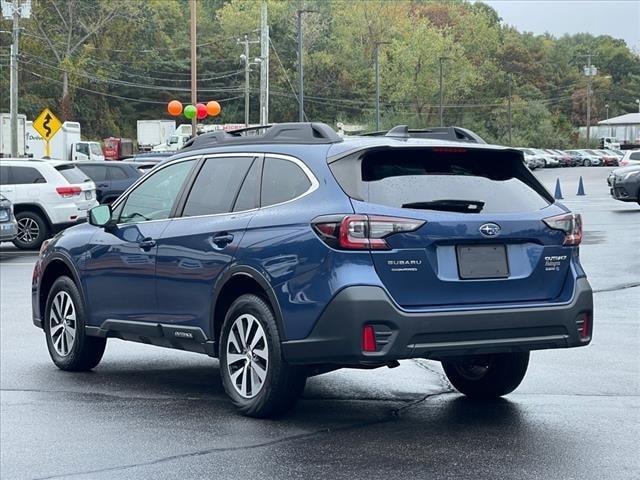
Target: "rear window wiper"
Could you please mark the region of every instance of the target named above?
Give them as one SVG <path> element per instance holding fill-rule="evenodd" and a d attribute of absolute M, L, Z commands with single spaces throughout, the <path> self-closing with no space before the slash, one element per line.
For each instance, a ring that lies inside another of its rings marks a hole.
<path fill-rule="evenodd" d="M 480 213 L 485 205 L 485 202 L 469 200 L 450 200 L 444 199 L 442 200 L 438 200 L 423 202 L 416 202 L 403 204 L 402 208 L 423 209 L 441 211 L 447 211 L 465 213 Z"/>

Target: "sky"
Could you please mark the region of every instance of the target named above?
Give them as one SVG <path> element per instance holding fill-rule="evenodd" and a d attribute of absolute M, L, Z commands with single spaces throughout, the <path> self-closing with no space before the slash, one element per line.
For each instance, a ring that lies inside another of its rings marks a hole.
<path fill-rule="evenodd" d="M 596 35 L 605 34 L 625 40 L 629 47 L 640 53 L 640 0 L 482 0 L 497 11 L 504 23 L 515 26 L 518 30 L 541 34 L 548 32 L 558 37 L 566 33 L 571 34 L 585 32 Z"/>

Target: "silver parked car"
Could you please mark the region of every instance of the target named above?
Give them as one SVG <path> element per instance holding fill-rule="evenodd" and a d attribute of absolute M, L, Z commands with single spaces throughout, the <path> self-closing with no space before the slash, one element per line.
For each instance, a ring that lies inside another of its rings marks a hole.
<path fill-rule="evenodd" d="M 13 211 L 13 206 L 7 198 L 0 194 L 0 242 L 13 241 L 17 234 L 17 223 Z"/>

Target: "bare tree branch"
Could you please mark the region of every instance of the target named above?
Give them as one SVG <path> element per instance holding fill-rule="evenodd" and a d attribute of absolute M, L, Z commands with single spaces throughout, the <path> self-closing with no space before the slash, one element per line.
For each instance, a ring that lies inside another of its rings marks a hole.
<path fill-rule="evenodd" d="M 43 37 L 47 43 L 50 49 L 53 53 L 59 64 L 62 60 L 61 57 L 51 41 L 48 35 L 44 30 L 40 22 L 34 13 L 32 16 L 40 33 L 41 33 Z"/>
<path fill-rule="evenodd" d="M 94 25 L 92 29 L 89 29 L 85 35 L 81 37 L 79 41 L 71 48 L 69 54 L 72 54 L 78 48 L 90 37 L 99 31 L 110 21 L 116 16 L 117 9 L 113 9 L 105 14 L 102 18 L 97 20 Z"/>
<path fill-rule="evenodd" d="M 68 29 L 69 27 L 65 19 L 61 13 L 55 1 L 52 1 L 52 3 L 61 21 L 63 22 L 65 29 Z"/>

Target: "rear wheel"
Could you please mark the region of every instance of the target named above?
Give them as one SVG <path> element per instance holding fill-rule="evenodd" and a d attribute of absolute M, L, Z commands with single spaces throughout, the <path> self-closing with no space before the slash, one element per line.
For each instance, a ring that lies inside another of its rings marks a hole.
<path fill-rule="evenodd" d="M 21 249 L 38 249 L 41 245 L 49 236 L 49 228 L 47 222 L 37 213 L 29 211 L 24 211 L 16 214 L 17 228 L 17 235 L 13 242 L 15 246 Z"/>
<path fill-rule="evenodd" d="M 287 364 L 282 357 L 280 336 L 273 312 L 267 303 L 257 295 L 247 294 L 240 297 L 229 307 L 222 329 L 220 345 L 220 372 L 225 390 L 240 413 L 248 416 L 262 418 L 277 416 L 292 408 L 304 389 L 306 381 L 306 375 L 303 368 Z"/>
<path fill-rule="evenodd" d="M 83 300 L 75 283 L 69 277 L 63 276 L 55 281 L 49 293 L 45 309 L 44 326 L 48 350 L 52 360 L 59 369 L 70 371 L 88 371 L 97 366 L 103 355 L 106 345 L 106 338 L 90 337 L 85 334 L 85 322 L 86 314 Z"/>
<path fill-rule="evenodd" d="M 459 391 L 468 397 L 482 399 L 496 398 L 508 394 L 517 388 L 525 376 L 529 360 L 529 352 L 509 353 L 459 357 L 442 362 L 443 369 L 452 385 Z"/>
<path fill-rule="evenodd" d="M 585 159 L 584 162 L 584 166 L 589 167 L 591 166 L 591 161 L 589 159 Z"/>

